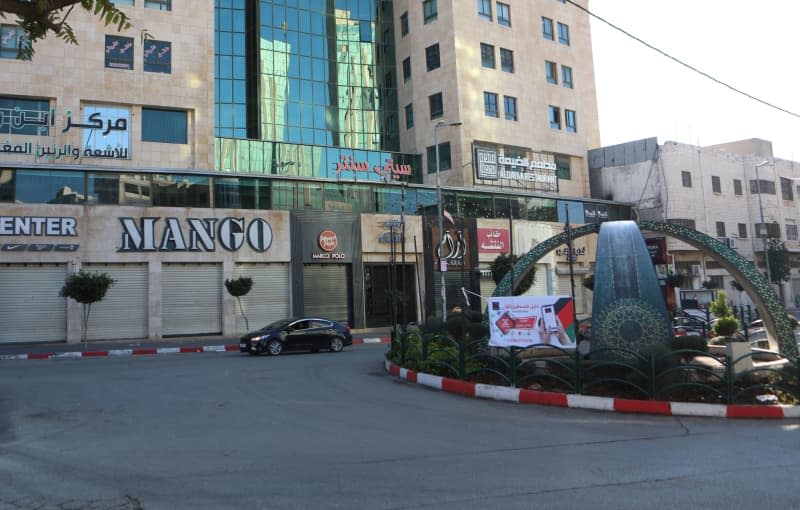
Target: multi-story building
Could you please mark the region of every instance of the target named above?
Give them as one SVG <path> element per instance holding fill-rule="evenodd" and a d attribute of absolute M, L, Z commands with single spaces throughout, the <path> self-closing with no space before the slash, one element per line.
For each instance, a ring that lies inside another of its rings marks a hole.
<path fill-rule="evenodd" d="M 753 139 L 704 147 L 669 142 L 659 145 L 655 137 L 589 151 L 589 158 L 592 195 L 610 200 L 628 201 L 634 204 L 641 219 L 675 223 L 694 228 L 728 245 L 766 272 L 764 256 L 767 239 L 773 238 L 782 241 L 788 251 L 791 268 L 790 280 L 775 286 L 786 306 L 794 305 L 800 297 L 800 277 L 794 269 L 800 266 L 800 244 L 797 225 L 800 220 L 800 208 L 798 204 L 800 169 L 799 163 L 773 157 L 771 142 Z M 694 247 L 674 239 L 666 238 L 667 251 L 674 257 L 674 270 L 686 276 L 683 290 L 698 291 L 708 288 L 725 290 L 734 304 L 752 304 L 750 298 L 734 286 L 732 277 L 715 261 Z M 685 298 L 701 294 L 706 301 L 711 293 L 684 292 Z"/>
<path fill-rule="evenodd" d="M 57 295 L 67 273 L 78 269 L 108 272 L 118 283 L 92 310 L 89 338 L 159 338 L 173 335 L 238 334 L 245 328 L 235 300 L 225 293 L 223 281 L 242 275 L 254 278 L 253 290 L 242 300 L 251 325 L 299 314 L 327 315 L 358 327 L 384 326 L 400 320 L 422 320 L 439 309 L 438 271 L 446 265 L 447 302 L 457 305 L 461 287 L 486 294 L 492 287 L 480 272 L 500 251 L 520 253 L 562 229 L 567 213 L 572 224 L 629 217 L 628 204 L 588 197 L 586 150 L 598 142 L 588 18 L 582 11 L 557 0 L 491 2 L 350 0 L 237 0 L 167 1 L 117 0 L 133 20 L 133 28 L 120 33 L 79 9 L 69 17 L 80 45 L 72 47 L 53 37 L 38 43 L 32 62 L 14 59 L 21 29 L 4 19 L 0 57 L 0 271 L 0 342 L 27 340 L 76 340 L 80 335 L 80 306 Z M 533 293 L 569 293 L 566 252 L 542 260 Z M 593 248 L 577 243 L 572 255 L 576 277 L 587 272 Z M 447 220 L 438 232 L 438 188 Z M 440 140 L 438 165 L 433 141 Z M 588 307 L 578 295 L 579 310 Z"/>

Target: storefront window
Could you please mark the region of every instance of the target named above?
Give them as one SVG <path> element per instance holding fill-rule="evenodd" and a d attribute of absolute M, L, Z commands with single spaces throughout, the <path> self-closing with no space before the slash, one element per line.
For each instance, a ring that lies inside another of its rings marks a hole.
<path fill-rule="evenodd" d="M 484 193 L 474 193 L 458 192 L 458 215 L 462 217 L 477 218 L 490 218 L 494 216 L 492 195 Z M 450 211 L 452 215 L 455 211 Z"/>
<path fill-rule="evenodd" d="M 297 192 L 298 201 L 297 208 L 302 209 L 312 209 L 323 210 L 323 190 L 322 183 L 302 182 L 297 184 Z"/>
<path fill-rule="evenodd" d="M 417 208 L 415 214 L 429 216 L 435 216 L 437 213 L 437 203 L 438 203 L 436 191 L 427 189 L 417 189 Z"/>
<path fill-rule="evenodd" d="M 16 170 L 16 195 L 15 199 L 17 203 L 79 204 L 84 203 L 84 172 L 50 171 L 24 170 Z"/>
<path fill-rule="evenodd" d="M 270 209 L 270 182 L 264 179 L 248 178 L 215 178 L 214 183 L 214 207 L 221 208 L 252 209 Z"/>
<path fill-rule="evenodd" d="M 0 170 L 0 202 L 10 202 L 14 200 L 14 171 L 9 169 Z"/>
<path fill-rule="evenodd" d="M 174 175 L 169 174 L 155 174 L 153 178 L 153 206 L 182 207 L 210 207 L 210 178 L 202 176 Z"/>
<path fill-rule="evenodd" d="M 558 222 L 562 223 L 566 222 L 566 210 L 568 207 L 569 213 L 569 220 L 570 224 L 581 224 L 586 223 L 584 216 L 584 207 L 582 202 L 578 202 L 558 201 L 557 214 L 558 212 Z"/>
<path fill-rule="evenodd" d="M 325 210 L 352 212 L 360 213 L 365 212 L 373 212 L 374 208 L 370 194 L 370 185 L 337 183 L 327 183 L 325 186 Z"/>
<path fill-rule="evenodd" d="M 282 182 L 278 181 L 272 183 L 271 190 L 272 208 L 276 210 L 287 210 L 294 209 L 296 201 L 295 199 L 296 187 L 295 182 Z"/>
<path fill-rule="evenodd" d="M 527 215 L 527 220 L 538 221 L 547 221 L 554 222 L 558 221 L 556 207 L 556 201 L 552 199 L 528 198 L 526 203 Z"/>

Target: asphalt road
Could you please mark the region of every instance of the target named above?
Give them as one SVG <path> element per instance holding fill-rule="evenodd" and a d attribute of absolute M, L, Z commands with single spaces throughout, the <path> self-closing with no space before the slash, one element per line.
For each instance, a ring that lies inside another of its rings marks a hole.
<path fill-rule="evenodd" d="M 800 474 L 800 424 L 796 421 L 765 421 L 626 415 L 471 399 L 434 391 L 395 379 L 383 371 L 384 345 L 348 347 L 345 352 L 254 357 L 234 353 L 0 362 L 0 509 L 279 509 L 283 508 L 412 509 L 499 509 L 798 508 L 800 499 L 796 484 Z"/>

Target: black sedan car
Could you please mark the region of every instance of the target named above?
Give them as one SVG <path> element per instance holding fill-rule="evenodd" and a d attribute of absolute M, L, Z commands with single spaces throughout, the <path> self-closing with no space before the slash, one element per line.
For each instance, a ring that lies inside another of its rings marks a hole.
<path fill-rule="evenodd" d="M 272 323 L 259 330 L 247 334 L 241 337 L 239 346 L 242 353 L 246 352 L 255 355 L 266 352 L 271 355 L 278 355 L 284 350 L 309 350 L 315 353 L 321 349 L 327 349 L 333 352 L 340 352 L 344 347 L 352 344 L 352 337 L 348 326 L 329 319 L 314 317 L 302 317 L 280 320 Z"/>

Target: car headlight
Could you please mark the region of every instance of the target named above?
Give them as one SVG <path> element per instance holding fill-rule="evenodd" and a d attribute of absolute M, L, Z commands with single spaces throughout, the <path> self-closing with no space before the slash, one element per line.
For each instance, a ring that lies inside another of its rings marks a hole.
<path fill-rule="evenodd" d="M 263 335 L 265 336 L 258 336 L 251 338 L 251 342 L 255 343 L 265 340 L 270 336 L 267 335 Z"/>

